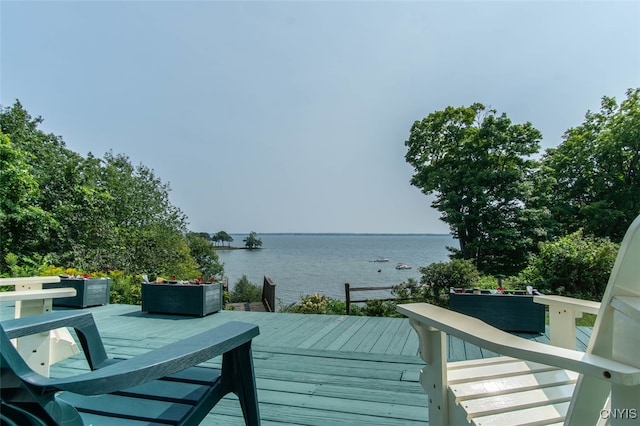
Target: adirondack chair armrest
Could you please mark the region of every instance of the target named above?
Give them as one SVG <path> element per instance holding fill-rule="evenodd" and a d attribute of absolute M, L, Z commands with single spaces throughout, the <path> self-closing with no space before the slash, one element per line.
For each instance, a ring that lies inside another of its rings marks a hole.
<path fill-rule="evenodd" d="M 559 309 L 567 309 L 573 311 L 577 314 L 588 313 L 597 315 L 600 307 L 600 302 L 586 300 L 556 295 L 537 295 L 533 297 L 534 303 L 537 303 L 547 305 L 552 309 L 554 308 Z M 575 316 L 578 318 L 581 316 Z"/>
<path fill-rule="evenodd" d="M 256 325 L 240 322 L 230 322 L 223 325 L 188 338 L 131 358 L 110 364 L 96 370 L 75 376 L 60 378 L 48 378 L 32 372 L 21 376 L 22 380 L 35 386 L 47 388 L 47 392 L 61 390 L 86 395 L 99 395 L 125 389 L 181 371 L 188 367 L 196 365 L 244 345 L 250 345 L 251 340 L 260 333 Z"/>
<path fill-rule="evenodd" d="M 11 339 L 49 331 L 64 327 L 70 327 L 74 328 L 79 339 L 89 366 L 93 370 L 102 366 L 108 358 L 92 314 L 87 312 L 65 311 L 54 311 L 43 315 L 39 315 L 3 321 L 2 326 L 7 336 Z"/>
<path fill-rule="evenodd" d="M 437 330 L 500 354 L 517 358 L 536 362 L 573 371 L 613 383 L 629 386 L 634 386 L 640 384 L 640 369 L 623 363 L 617 362 L 607 358 L 569 349 L 549 345 L 525 339 L 505 332 L 489 325 L 475 318 L 426 303 L 399 304 L 397 310 L 409 318 L 413 326 L 430 330 Z M 446 363 L 446 359 L 435 361 Z"/>
<path fill-rule="evenodd" d="M 581 318 L 583 313 L 598 314 L 600 306 L 600 302 L 591 301 L 568 297 L 555 295 L 538 295 L 533 297 L 534 303 L 542 304 L 548 306 L 549 316 L 549 325 L 551 341 L 552 345 L 571 349 L 575 349 L 575 341 L 576 319 Z"/>

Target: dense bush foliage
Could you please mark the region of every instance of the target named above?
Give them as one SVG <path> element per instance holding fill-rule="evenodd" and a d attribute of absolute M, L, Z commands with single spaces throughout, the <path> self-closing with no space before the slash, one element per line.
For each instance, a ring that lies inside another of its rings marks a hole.
<path fill-rule="evenodd" d="M 338 315 L 345 315 L 347 311 L 347 305 L 344 300 L 336 299 L 317 293 L 304 296 L 300 299 L 300 302 L 280 309 L 280 312 L 286 312 L 300 314 L 315 314 Z M 368 315 L 366 312 L 366 308 L 356 305 L 350 305 L 351 315 Z M 379 301 L 374 301 L 375 303 Z"/>
<path fill-rule="evenodd" d="M 548 293 L 568 295 L 574 297 L 600 301 L 605 288 L 620 245 L 605 239 L 583 236 L 582 231 L 578 231 L 555 242 L 541 244 L 540 252 L 533 260 L 529 267 L 523 272 L 522 277 L 540 291 Z"/>
<path fill-rule="evenodd" d="M 230 303 L 245 303 L 260 302 L 262 297 L 262 289 L 257 285 L 249 281 L 245 274 L 236 281 L 230 293 L 229 300 Z"/>
<path fill-rule="evenodd" d="M 316 314 L 325 314 L 329 313 L 327 310 L 329 303 L 330 298 L 324 295 L 317 294 L 313 294 L 302 297 L 300 302 L 288 308 L 287 312 L 293 313 Z"/>
<path fill-rule="evenodd" d="M 441 306 L 448 306 L 448 295 L 450 287 L 471 287 L 480 278 L 480 274 L 474 264 L 472 260 L 454 259 L 449 262 L 443 262 L 433 263 L 425 267 L 418 268 L 422 275 L 419 285 L 410 283 L 403 288 L 395 290 L 400 298 L 422 298 L 424 301 Z"/>

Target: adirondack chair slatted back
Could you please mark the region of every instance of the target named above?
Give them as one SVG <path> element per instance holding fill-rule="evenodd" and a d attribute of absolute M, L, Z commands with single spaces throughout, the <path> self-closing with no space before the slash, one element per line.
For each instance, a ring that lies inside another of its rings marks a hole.
<path fill-rule="evenodd" d="M 631 317 L 622 313 L 619 307 L 623 300 L 640 300 L 640 215 L 630 226 L 622 242 L 603 297 L 600 308 L 586 352 L 616 360 L 640 368 L 640 319 Z M 626 387 L 610 386 L 605 382 L 592 377 L 580 376 L 570 408 L 567 421 L 574 424 L 582 424 L 598 417 L 603 408 L 602 404 L 594 404 L 594 401 L 606 401 L 610 392 L 614 394 L 612 399 L 620 410 L 637 407 L 640 396 L 639 390 L 633 391 Z M 640 420 L 640 411 L 637 416 Z"/>

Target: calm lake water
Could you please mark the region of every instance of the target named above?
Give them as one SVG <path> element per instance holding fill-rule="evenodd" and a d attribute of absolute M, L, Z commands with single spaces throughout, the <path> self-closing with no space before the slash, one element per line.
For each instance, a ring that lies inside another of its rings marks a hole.
<path fill-rule="evenodd" d="M 420 279 L 418 267 L 448 260 L 447 246 L 458 247 L 457 241 L 448 235 L 416 235 L 310 234 L 258 234 L 263 243 L 261 250 L 219 250 L 218 254 L 225 267 L 231 290 L 235 282 L 245 274 L 251 282 L 262 286 L 263 275 L 269 275 L 276 284 L 276 307 L 298 302 L 302 296 L 317 293 L 344 300 L 344 283 L 349 282 L 352 287 L 371 286 L 388 286 L 398 284 L 410 278 Z M 234 239 L 232 245 L 240 246 L 245 235 L 231 235 Z M 410 265 L 412 270 L 395 270 L 398 261 Z M 380 257 L 388 258 L 390 262 L 373 262 Z M 380 297 L 375 293 L 362 293 L 366 297 Z"/>

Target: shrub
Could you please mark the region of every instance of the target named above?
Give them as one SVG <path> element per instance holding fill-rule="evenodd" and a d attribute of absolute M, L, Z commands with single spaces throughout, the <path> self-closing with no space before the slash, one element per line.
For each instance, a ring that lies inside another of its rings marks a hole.
<path fill-rule="evenodd" d="M 250 282 L 245 274 L 239 279 L 238 279 L 234 285 L 233 289 L 230 293 L 229 303 L 245 303 L 260 302 L 262 298 L 262 289 L 255 284 Z"/>
<path fill-rule="evenodd" d="M 337 315 L 346 315 L 346 302 L 342 300 L 327 297 L 327 301 L 326 314 Z"/>
<path fill-rule="evenodd" d="M 306 295 L 302 297 L 299 303 L 285 307 L 281 307 L 280 312 L 293 313 L 315 314 L 344 315 L 346 314 L 346 302 L 342 300 L 328 297 L 324 295 L 316 294 L 311 295 Z M 362 315 L 363 308 L 355 305 L 351 305 L 351 315 Z"/>
<path fill-rule="evenodd" d="M 111 278 L 110 289 L 110 303 L 119 304 L 141 305 L 142 298 L 141 295 L 141 289 L 142 277 L 124 273 L 121 271 L 110 271 L 107 277 Z"/>
<path fill-rule="evenodd" d="M 564 294 L 568 296 L 593 300 L 601 300 L 612 268 L 620 246 L 607 239 L 588 237 L 583 236 L 582 231 L 578 231 L 555 242 L 543 243 L 540 247 L 540 253 L 534 258 L 529 267 L 521 274 L 522 278 L 531 283 L 540 291 L 546 293 Z"/>
<path fill-rule="evenodd" d="M 313 314 L 326 314 L 329 303 L 329 299 L 327 296 L 318 294 L 317 293 L 312 295 L 307 295 L 301 298 L 301 302 L 293 306 L 288 309 L 288 312 L 296 313 Z"/>
<path fill-rule="evenodd" d="M 362 315 L 376 317 L 403 317 L 403 315 L 397 312 L 396 309 L 397 303 L 393 301 L 371 300 L 367 300 L 364 307 L 362 309 Z"/>
<path fill-rule="evenodd" d="M 449 262 L 443 262 L 433 263 L 425 267 L 418 268 L 422 275 L 419 283 L 410 278 L 407 283 L 403 283 L 392 291 L 399 299 L 418 299 L 416 301 L 423 301 L 445 307 L 448 303 L 448 295 L 450 287 L 471 287 L 480 278 L 480 274 L 471 260 L 455 259 Z"/>

